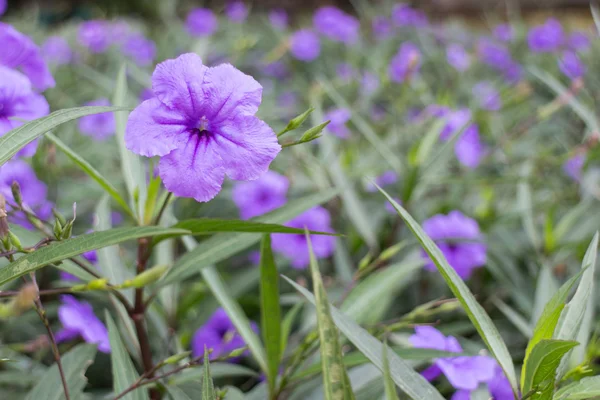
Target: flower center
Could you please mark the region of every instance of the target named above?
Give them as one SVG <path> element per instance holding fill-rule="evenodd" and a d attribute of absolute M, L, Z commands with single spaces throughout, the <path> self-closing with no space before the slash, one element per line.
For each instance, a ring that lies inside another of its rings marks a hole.
<path fill-rule="evenodd" d="M 198 129 L 200 133 L 202 133 L 209 130 L 209 122 L 206 116 L 202 116 L 199 121 L 197 129 Z"/>

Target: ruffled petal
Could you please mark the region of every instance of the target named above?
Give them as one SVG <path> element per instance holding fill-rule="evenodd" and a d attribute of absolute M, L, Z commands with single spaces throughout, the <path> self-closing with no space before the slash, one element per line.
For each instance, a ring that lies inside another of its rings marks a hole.
<path fill-rule="evenodd" d="M 48 115 L 50 108 L 48 103 L 44 96 L 36 93 L 32 93 L 28 95 L 21 97 L 19 101 L 15 102 L 12 108 L 12 115 L 21 119 L 30 120 L 42 117 Z"/>
<path fill-rule="evenodd" d="M 233 180 L 253 180 L 258 178 L 268 170 L 270 164 L 281 150 L 276 135 L 268 125 L 256 117 L 250 116 L 240 116 L 232 120 L 227 120 L 220 126 L 218 131 L 213 134 L 216 151 L 222 159 L 227 175 Z"/>
<path fill-rule="evenodd" d="M 193 198 L 200 202 L 205 202 L 215 197 L 220 192 L 225 173 L 225 169 L 220 155 L 215 150 L 215 145 L 209 135 L 195 133 L 191 133 L 186 144 L 161 158 L 159 165 L 159 174 L 166 188 L 177 196 Z"/>
<path fill-rule="evenodd" d="M 187 122 L 184 116 L 166 107 L 156 98 L 153 98 L 143 102 L 133 110 L 128 119 L 126 128 L 125 139 L 126 147 L 134 153 L 149 157 L 156 156 L 163 156 L 176 149 L 187 141 L 188 135 L 183 132 L 187 130 Z"/>
<path fill-rule="evenodd" d="M 201 58 L 197 54 L 191 53 L 187 53 L 182 55 L 175 59 L 171 59 L 158 64 L 152 76 L 153 90 L 156 97 L 165 105 L 174 110 L 180 110 L 190 117 L 202 117 L 197 112 L 202 104 L 198 104 L 204 99 L 203 89 L 205 76 L 209 68 L 203 65 Z"/>

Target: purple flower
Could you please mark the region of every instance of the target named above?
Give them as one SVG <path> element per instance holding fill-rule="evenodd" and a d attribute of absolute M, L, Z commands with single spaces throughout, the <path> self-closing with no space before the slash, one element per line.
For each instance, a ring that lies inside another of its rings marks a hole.
<path fill-rule="evenodd" d="M 589 49 L 590 45 L 590 40 L 588 36 L 585 32 L 579 31 L 575 31 L 570 34 L 567 40 L 567 44 L 568 48 L 574 51 L 585 51 Z"/>
<path fill-rule="evenodd" d="M 391 214 L 397 216 L 398 214 L 396 210 L 392 204 L 390 202 L 386 201 L 384 206 L 386 211 Z M 402 205 L 402 201 L 397 197 L 393 197 L 394 201 L 399 204 Z"/>
<path fill-rule="evenodd" d="M 395 82 L 401 83 L 418 73 L 421 65 L 421 52 L 412 42 L 404 42 L 401 46 L 398 52 L 391 61 L 388 71 L 391 80 Z"/>
<path fill-rule="evenodd" d="M 78 33 L 78 42 L 92 53 L 102 53 L 106 51 L 111 44 L 111 26 L 107 21 L 97 20 L 91 20 L 82 23 L 79 28 Z"/>
<path fill-rule="evenodd" d="M 422 372 L 423 376 L 430 381 L 436 378 L 443 373 L 451 384 L 456 389 L 469 391 L 474 390 L 482 383 L 486 382 L 493 379 L 497 363 L 493 358 L 485 356 L 458 356 L 454 357 L 436 358 L 433 365 Z M 414 347 L 421 348 L 426 348 L 459 353 L 463 352 L 462 348 L 456 339 L 452 336 L 445 337 L 441 332 L 434 328 L 429 326 L 417 326 L 415 329 L 415 334 L 411 336 L 409 340 Z"/>
<path fill-rule="evenodd" d="M 381 40 L 385 39 L 393 35 L 393 28 L 391 22 L 387 17 L 383 16 L 376 16 L 372 21 L 372 28 L 373 34 L 377 40 Z"/>
<path fill-rule="evenodd" d="M 500 24 L 495 27 L 493 31 L 493 35 L 497 40 L 505 42 L 509 42 L 513 40 L 514 36 L 514 31 L 511 25 L 507 24 Z"/>
<path fill-rule="evenodd" d="M 147 66 L 153 63 L 156 56 L 156 46 L 154 42 L 146 38 L 140 34 L 136 34 L 128 37 L 124 42 L 121 48 L 123 54 L 132 59 L 138 66 Z"/>
<path fill-rule="evenodd" d="M 470 110 L 466 108 L 460 109 L 454 111 L 450 110 L 446 107 L 438 107 L 439 108 L 434 107 L 427 109 L 431 114 L 438 117 L 442 117 L 446 119 L 446 124 L 440 133 L 440 139 L 444 141 L 449 139 L 460 130 L 471 120 L 472 114 Z"/>
<path fill-rule="evenodd" d="M 492 378 L 487 381 L 489 391 L 492 396 L 496 400 L 512 400 L 514 396 L 511 385 L 509 381 L 506 377 L 501 367 L 496 363 L 494 370 L 494 374 Z"/>
<path fill-rule="evenodd" d="M 11 130 L 23 124 L 23 120 L 27 121 L 42 117 L 49 113 L 49 106 L 45 98 L 41 95 L 33 91 L 30 81 L 26 76 L 15 70 L 0 65 L 0 136 L 2 136 Z M 27 145 L 18 152 L 16 156 L 29 157 L 35 154 L 37 147 L 37 140 Z"/>
<path fill-rule="evenodd" d="M 581 180 L 582 170 L 585 163 L 585 153 L 577 153 L 566 161 L 563 167 L 564 172 L 572 179 L 578 182 Z"/>
<path fill-rule="evenodd" d="M 288 25 L 288 16 L 287 12 L 283 9 L 279 8 L 280 9 L 274 9 L 270 11 L 268 16 L 270 22 L 273 27 L 279 30 L 285 30 Z"/>
<path fill-rule="evenodd" d="M 486 263 L 486 245 L 482 242 L 483 238 L 476 221 L 464 215 L 460 211 L 454 210 L 447 215 L 437 214 L 423 222 L 423 228 L 428 235 L 434 240 L 444 255 L 448 262 L 462 279 L 468 279 L 471 275 L 474 269 L 481 267 Z M 426 270 L 435 271 L 436 267 L 429 257 L 423 251 L 423 256 L 427 259 Z"/>
<path fill-rule="evenodd" d="M 514 84 L 518 83 L 521 79 L 523 74 L 523 69 L 520 64 L 513 62 L 509 63 L 502 72 L 507 83 Z"/>
<path fill-rule="evenodd" d="M 471 124 L 466 128 L 461 136 L 457 141 L 454 149 L 456 157 L 461 164 L 471 169 L 475 168 L 480 164 L 481 160 L 485 154 L 485 147 L 480 138 L 478 127 L 476 124 Z"/>
<path fill-rule="evenodd" d="M 15 203 L 11 189 L 12 182 L 17 182 L 21 189 L 21 195 L 24 206 L 33 212 L 39 219 L 46 220 L 51 216 L 52 205 L 47 199 L 47 188 L 45 184 L 38 179 L 33 169 L 24 160 L 14 159 L 0 166 L 0 193 L 8 200 Z M 16 211 L 11 221 L 20 225 L 28 229 L 33 229 L 33 227 L 24 215 Z M 12 209 L 8 204 L 6 210 L 10 213 Z"/>
<path fill-rule="evenodd" d="M 146 88 L 142 89 L 139 95 L 140 102 L 151 99 L 154 95 L 154 94 L 152 90 L 153 89 Z"/>
<path fill-rule="evenodd" d="M 111 23 L 112 22 L 105 21 L 106 26 L 105 27 L 108 31 L 109 44 L 122 44 L 125 40 L 131 36 L 133 32 L 131 27 L 127 21 L 123 20 L 117 20 Z"/>
<path fill-rule="evenodd" d="M 497 43 L 490 39 L 484 37 L 479 40 L 477 46 L 478 54 L 481 61 L 494 69 L 502 71 L 514 64 L 509 49 L 504 45 Z"/>
<path fill-rule="evenodd" d="M 426 15 L 422 12 L 413 8 L 408 5 L 404 4 L 398 4 L 393 7 L 392 12 L 392 21 L 398 26 L 407 26 L 422 27 L 427 25 L 428 23 Z"/>
<path fill-rule="evenodd" d="M 446 55 L 448 63 L 458 71 L 463 72 L 470 68 L 471 63 L 471 59 L 469 55 L 462 45 L 456 44 L 449 44 L 446 49 Z"/>
<path fill-rule="evenodd" d="M 293 57 L 301 61 L 309 62 L 314 60 L 320 55 L 320 41 L 317 35 L 310 30 L 303 29 L 295 32 L 290 39 L 290 51 Z"/>
<path fill-rule="evenodd" d="M 212 10 L 205 8 L 193 8 L 187 16 L 185 25 L 187 30 L 191 35 L 200 37 L 203 36 L 211 36 L 218 28 L 218 21 Z"/>
<path fill-rule="evenodd" d="M 273 171 L 269 170 L 258 179 L 250 182 L 242 182 L 235 185 L 232 192 L 232 198 L 239 210 L 242 219 L 247 219 L 259 216 L 282 206 L 287 202 L 286 196 L 289 185 L 289 180 L 284 176 Z"/>
<path fill-rule="evenodd" d="M 192 353 L 195 358 L 203 355 L 206 347 L 207 351 L 211 349 L 210 359 L 213 360 L 218 357 L 226 355 L 236 349 L 243 348 L 246 344 L 244 340 L 240 335 L 226 312 L 220 307 L 206 322 L 204 325 L 195 332 L 191 342 Z M 257 331 L 258 329 L 255 323 L 251 322 L 252 329 Z M 234 362 L 238 359 L 231 359 L 230 361 Z"/>
<path fill-rule="evenodd" d="M 350 63 L 342 62 L 344 63 L 338 63 L 336 66 L 336 74 L 340 80 L 346 83 L 350 82 L 354 77 L 357 73 L 356 71 Z"/>
<path fill-rule="evenodd" d="M 233 22 L 240 23 L 245 21 L 249 13 L 247 6 L 241 1 L 234 1 L 227 4 L 225 12 L 228 18 Z"/>
<path fill-rule="evenodd" d="M 385 172 L 376 178 L 375 182 L 378 186 L 383 187 L 396 183 L 399 180 L 397 175 L 394 171 L 390 170 Z M 366 190 L 369 192 L 377 192 L 378 190 L 376 186 L 370 181 L 366 185 Z"/>
<path fill-rule="evenodd" d="M 332 6 L 326 6 L 318 9 L 315 13 L 313 19 L 313 24 L 317 32 L 331 40 L 344 43 L 348 45 L 354 44 L 358 40 L 360 27 L 360 22 L 355 17 L 345 13 L 341 10 Z"/>
<path fill-rule="evenodd" d="M 528 44 L 530 49 L 534 52 L 552 52 L 559 49 L 562 45 L 564 41 L 564 36 L 562 26 L 558 20 L 554 18 L 549 18 L 543 25 L 539 25 L 531 28 L 528 34 Z"/>
<path fill-rule="evenodd" d="M 573 80 L 581 77 L 586 73 L 586 68 L 576 53 L 571 51 L 566 51 L 558 61 L 559 68 L 564 75 Z"/>
<path fill-rule="evenodd" d="M 98 350 L 105 353 L 110 353 L 110 344 L 107 330 L 105 326 L 94 313 L 92 306 L 88 303 L 84 301 L 78 301 L 75 297 L 68 295 L 60 296 L 61 304 L 58 308 L 58 317 L 63 327 L 62 331 L 57 332 L 56 339 L 60 342 L 81 336 L 86 343 L 98 344 Z"/>
<path fill-rule="evenodd" d="M 309 257 L 308 244 L 304 234 L 272 234 L 272 247 L 274 251 L 283 255 L 291 260 L 291 267 L 298 269 L 305 269 L 309 264 Z M 311 231 L 332 232 L 330 221 L 331 219 L 329 212 L 324 208 L 319 206 L 308 210 L 287 223 L 286 226 L 302 229 L 306 228 Z M 310 235 L 312 246 L 314 253 L 317 258 L 325 258 L 331 256 L 335 249 L 335 237 L 322 235 Z"/>
<path fill-rule="evenodd" d="M 361 82 L 361 88 L 364 94 L 368 96 L 374 93 L 378 90 L 380 83 L 379 78 L 374 74 L 368 71 L 364 71 L 362 75 Z"/>
<path fill-rule="evenodd" d="M 1 16 L 6 12 L 7 6 L 7 0 L 0 0 L 0 16 Z"/>
<path fill-rule="evenodd" d="M 92 250 L 82 254 L 83 259 L 84 258 L 93 265 L 96 265 L 98 261 L 97 252 L 96 250 Z M 69 273 L 64 271 L 60 271 L 60 279 L 64 281 L 79 281 L 79 278 Z"/>
<path fill-rule="evenodd" d="M 16 30 L 10 25 L 0 22 L 0 64 L 9 68 L 17 69 L 27 76 L 36 90 L 42 91 L 55 86 L 55 82 L 43 58 L 39 47 L 27 36 Z"/>
<path fill-rule="evenodd" d="M 346 123 L 350 120 L 351 116 L 351 110 L 344 108 L 340 108 L 328 111 L 325 116 L 325 120 L 330 120 L 330 123 L 328 124 L 326 129 L 335 135 L 341 138 L 346 139 L 350 137 L 350 131 L 346 125 Z"/>
<path fill-rule="evenodd" d="M 66 39 L 62 37 L 58 36 L 49 36 L 46 40 L 42 45 L 40 49 L 43 57 L 48 63 L 55 65 L 62 65 L 69 64 L 73 59 L 73 54 L 71 49 Z"/>
<path fill-rule="evenodd" d="M 502 106 L 502 101 L 499 93 L 490 81 L 481 81 L 473 87 L 472 91 L 480 107 L 485 110 L 492 111 L 498 111 Z"/>
<path fill-rule="evenodd" d="M 271 162 L 281 150 L 275 134 L 269 126 L 255 116 L 261 101 L 262 87 L 252 78 L 227 63 L 210 68 L 203 65 L 199 56 L 189 53 L 159 64 L 152 75 L 154 98 L 143 102 L 130 114 L 127 124 L 125 137 L 126 147 L 135 153 L 149 157 L 159 156 L 158 173 L 167 189 L 179 197 L 192 197 L 201 203 L 217 196 L 226 175 L 235 180 L 255 180 L 267 171 Z"/>
<path fill-rule="evenodd" d="M 116 128 L 114 115 L 111 111 L 106 113 L 96 114 L 86 116 L 79 119 L 78 123 L 78 127 L 81 132 L 82 133 L 95 139 L 101 141 L 106 139 L 115 133 Z M 109 100 L 105 98 L 103 98 L 86 103 L 85 106 L 110 106 Z"/>

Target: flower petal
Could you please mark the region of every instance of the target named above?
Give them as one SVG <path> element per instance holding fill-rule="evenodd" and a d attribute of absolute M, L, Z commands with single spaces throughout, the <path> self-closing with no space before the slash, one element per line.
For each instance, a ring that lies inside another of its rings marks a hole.
<path fill-rule="evenodd" d="M 256 117 L 250 116 L 239 116 L 235 119 L 225 121 L 214 135 L 214 142 L 216 150 L 221 157 L 227 174 L 232 180 L 253 180 L 258 178 L 268 170 L 270 164 L 281 150 L 276 135 L 268 125 Z"/>
<path fill-rule="evenodd" d="M 208 134 L 201 135 L 197 133 L 191 133 L 186 144 L 161 158 L 159 165 L 159 174 L 166 188 L 177 196 L 184 197 L 190 197 L 200 202 L 205 202 L 212 199 L 219 193 L 225 174 L 222 157 L 215 150 L 215 144 Z"/>
<path fill-rule="evenodd" d="M 126 128 L 125 139 L 126 147 L 133 152 L 141 155 L 150 157 L 155 156 L 163 156 L 182 145 L 188 139 L 188 135 L 184 133 L 187 128 L 187 122 L 184 116 L 166 107 L 156 97 L 143 102 L 133 110 L 128 119 Z"/>
<path fill-rule="evenodd" d="M 186 53 L 175 59 L 171 59 L 158 64 L 152 76 L 153 90 L 154 94 L 163 104 L 175 110 L 181 110 L 190 117 L 195 116 L 196 102 L 204 98 L 203 91 L 203 84 L 206 72 L 210 69 L 203 65 L 201 58 L 197 54 L 191 53 Z"/>

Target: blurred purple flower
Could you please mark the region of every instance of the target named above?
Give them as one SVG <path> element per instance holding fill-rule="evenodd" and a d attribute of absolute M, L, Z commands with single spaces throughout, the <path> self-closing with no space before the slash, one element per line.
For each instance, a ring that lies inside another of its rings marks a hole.
<path fill-rule="evenodd" d="M 471 275 L 474 269 L 481 267 L 486 263 L 486 246 L 483 242 L 483 238 L 476 220 L 466 216 L 459 211 L 455 210 L 450 212 L 448 215 L 438 214 L 424 221 L 422 225 L 424 230 L 435 242 L 442 252 L 450 265 L 462 279 L 468 279 Z M 436 271 L 436 267 L 427 254 L 423 250 L 423 255 L 427 262 L 424 269 L 431 271 Z"/>
<path fill-rule="evenodd" d="M 514 36 L 514 31 L 513 27 L 509 24 L 499 24 L 494 28 L 493 33 L 494 38 L 500 41 L 505 42 L 509 42 L 513 40 Z"/>
<path fill-rule="evenodd" d="M 81 336 L 85 342 L 98 345 L 98 350 L 105 353 L 110 353 L 110 343 L 106 327 L 98 318 L 94 313 L 92 306 L 88 303 L 84 301 L 78 301 L 75 297 L 68 295 L 60 296 L 61 304 L 58 308 L 58 317 L 64 328 L 55 334 L 57 342 L 61 342 Z"/>
<path fill-rule="evenodd" d="M 309 257 L 308 244 L 304 234 L 272 234 L 272 247 L 274 251 L 283 255 L 287 258 L 291 260 L 291 267 L 298 269 L 305 269 L 309 264 Z M 330 214 L 325 208 L 318 206 L 308 210 L 295 218 L 285 225 L 291 227 L 302 229 L 306 228 L 311 231 L 332 232 Z M 322 235 L 310 235 L 312 245 L 314 253 L 317 258 L 325 258 L 331 256 L 335 249 L 335 237 Z"/>
<path fill-rule="evenodd" d="M 567 160 L 563 166 L 563 171 L 571 178 L 575 181 L 579 182 L 581 180 L 582 170 L 585 163 L 585 153 L 578 153 L 573 156 Z"/>
<path fill-rule="evenodd" d="M 502 101 L 500 95 L 498 91 L 490 81 L 480 81 L 473 87 L 472 92 L 481 108 L 488 111 L 498 111 L 502 106 Z"/>
<path fill-rule="evenodd" d="M 376 104 L 371 107 L 370 114 L 372 120 L 378 122 L 384 120 L 387 114 L 387 110 L 382 106 Z"/>
<path fill-rule="evenodd" d="M 1 16 L 6 12 L 7 6 L 7 0 L 0 0 L 0 16 Z"/>
<path fill-rule="evenodd" d="M 379 78 L 374 74 L 368 71 L 364 71 L 362 75 L 361 82 L 361 87 L 363 94 L 368 96 L 374 93 L 378 90 L 380 83 Z"/>
<path fill-rule="evenodd" d="M 391 214 L 397 216 L 398 214 L 396 210 L 392 204 L 388 201 L 386 201 L 384 206 L 386 211 Z M 402 201 L 397 197 L 393 197 L 394 201 L 399 204 L 402 205 Z"/>
<path fill-rule="evenodd" d="M 225 12 L 230 21 L 237 23 L 241 23 L 245 21 L 249 14 L 249 10 L 245 3 L 241 1 L 235 1 L 228 3 L 226 7 Z"/>
<path fill-rule="evenodd" d="M 586 68 L 579 57 L 575 52 L 571 51 L 566 51 L 558 61 L 559 68 L 564 75 L 573 80 L 581 77 L 586 73 Z"/>
<path fill-rule="evenodd" d="M 139 98 L 140 102 L 151 99 L 154 95 L 153 90 L 149 88 L 145 88 L 143 89 L 142 89 L 139 95 Z"/>
<path fill-rule="evenodd" d="M 355 44 L 359 37 L 360 22 L 354 17 L 333 6 L 326 6 L 318 9 L 315 13 L 313 19 L 313 24 L 317 32 L 331 40 L 344 43 L 348 45 Z"/>
<path fill-rule="evenodd" d="M 456 157 L 461 164 L 471 169 L 476 168 L 480 163 L 482 158 L 485 154 L 485 147 L 480 138 L 478 127 L 476 124 L 470 124 L 464 131 L 457 141 L 454 149 Z"/>
<path fill-rule="evenodd" d="M 212 10 L 205 8 L 193 8 L 187 16 L 185 24 L 187 30 L 191 35 L 200 37 L 203 36 L 211 36 L 218 28 L 218 21 Z"/>
<path fill-rule="evenodd" d="M 78 32 L 78 42 L 92 53 L 104 53 L 112 43 L 111 30 L 111 26 L 107 21 L 99 20 L 92 20 L 81 23 Z"/>
<path fill-rule="evenodd" d="M 516 84 L 522 79 L 523 73 L 523 69 L 521 65 L 515 62 L 512 62 L 506 66 L 502 72 L 507 83 L 512 84 Z"/>
<path fill-rule="evenodd" d="M 347 83 L 353 80 L 353 79 L 357 74 L 356 70 L 354 68 L 350 63 L 342 62 L 343 63 L 338 63 L 336 66 L 336 74 L 339 79 L 344 82 Z"/>
<path fill-rule="evenodd" d="M 471 62 L 471 57 L 462 45 L 458 44 L 449 44 L 446 49 L 446 55 L 448 63 L 458 71 L 463 72 L 470 68 Z"/>
<path fill-rule="evenodd" d="M 427 25 L 428 23 L 426 15 L 422 12 L 413 8 L 408 5 L 404 4 L 398 4 L 393 7 L 392 12 L 392 21 L 398 26 L 407 26 L 422 27 Z"/>
<path fill-rule="evenodd" d="M 487 381 L 488 389 L 493 399 L 498 400 L 512 400 L 514 396 L 511 385 L 509 381 L 506 377 L 501 367 L 496 363 L 494 370 L 494 374 L 492 378 Z"/>
<path fill-rule="evenodd" d="M 93 265 L 96 265 L 98 261 L 97 252 L 96 250 L 92 250 L 82 254 L 83 259 L 84 258 Z M 80 279 L 76 277 L 76 276 L 64 271 L 60 271 L 60 279 L 64 281 L 73 281 L 71 282 L 79 281 Z"/>
<path fill-rule="evenodd" d="M 262 69 L 264 74 L 270 77 L 276 78 L 280 80 L 289 77 L 290 73 L 285 63 L 281 61 L 275 61 L 268 64 L 264 65 Z"/>
<path fill-rule="evenodd" d="M 121 47 L 123 54 L 132 59 L 138 66 L 147 66 L 152 64 L 156 56 L 156 46 L 154 42 L 140 34 L 136 34 L 128 37 L 124 42 Z"/>
<path fill-rule="evenodd" d="M 567 41 L 567 45 L 570 50 L 577 51 L 585 51 L 589 49 L 590 45 L 590 41 L 589 36 L 584 32 L 580 31 L 576 31 L 571 33 L 568 37 Z"/>
<path fill-rule="evenodd" d="M 49 70 L 38 46 L 27 36 L 16 30 L 10 25 L 0 22 L 0 65 L 19 70 L 31 81 L 31 85 L 38 91 L 42 91 L 55 86 L 55 82 Z M 5 92 L 4 96 L 9 95 Z"/>
<path fill-rule="evenodd" d="M 200 202 L 208 201 L 218 195 L 226 175 L 235 180 L 254 180 L 262 176 L 281 149 L 274 132 L 268 125 L 255 116 L 262 99 L 262 87 L 257 81 L 227 63 L 211 68 L 204 66 L 198 54 L 188 53 L 159 64 L 152 75 L 154 97 L 142 103 L 132 111 L 127 122 L 125 140 L 127 148 L 135 153 L 148 157 L 161 156 L 158 167 L 159 175 L 168 190 L 180 197 L 191 197 Z"/>
<path fill-rule="evenodd" d="M 398 52 L 391 60 L 388 71 L 391 80 L 395 82 L 401 83 L 409 79 L 419 72 L 421 65 L 421 53 L 417 46 L 410 42 L 404 42 L 401 46 Z"/>
<path fill-rule="evenodd" d="M 0 65 L 0 136 L 2 136 L 11 130 L 22 125 L 24 120 L 27 121 L 42 117 L 49 113 L 49 106 L 45 98 L 41 95 L 33 91 L 30 81 L 26 76 L 15 70 Z M 17 153 L 17 156 L 25 157 L 29 157 L 35 154 L 37 147 L 37 140 L 28 144 Z"/>
<path fill-rule="evenodd" d="M 341 138 L 346 139 L 350 137 L 350 131 L 346 125 L 346 123 L 350 120 L 351 116 L 351 110 L 344 108 L 339 108 L 328 111 L 325 116 L 325 120 L 330 120 L 330 122 L 326 128 L 328 131 Z"/>
<path fill-rule="evenodd" d="M 78 127 L 80 132 L 95 139 L 96 140 L 101 141 L 106 139 L 115 133 L 116 129 L 114 115 L 111 111 L 106 113 L 94 114 L 82 117 L 78 121 Z M 86 103 L 85 106 L 110 106 L 109 100 L 105 98 L 102 98 Z"/>
<path fill-rule="evenodd" d="M 269 170 L 258 179 L 250 182 L 242 182 L 235 185 L 232 192 L 232 199 L 240 211 L 240 215 L 242 219 L 249 219 L 266 213 L 274 210 L 286 204 L 287 200 L 286 196 L 289 185 L 289 181 L 285 176 L 281 175 L 276 172 Z"/>
<path fill-rule="evenodd" d="M 472 119 L 472 112 L 467 108 L 455 110 L 451 110 L 444 106 L 432 107 L 428 107 L 428 112 L 437 117 L 444 118 L 446 119 L 446 123 L 439 136 L 441 140 L 445 141 L 449 139 L 466 125 Z"/>
<path fill-rule="evenodd" d="M 52 214 L 52 203 L 47 200 L 47 188 L 45 184 L 38 179 L 34 171 L 29 164 L 22 160 L 14 159 L 0 166 L 0 193 L 8 200 L 15 203 L 11 189 L 12 182 L 16 182 L 20 185 L 23 204 L 41 219 L 46 221 Z M 15 215 L 9 220 L 30 230 L 34 228 L 23 213 L 15 211 Z M 7 212 L 11 212 L 11 207 L 7 203 Z"/>
<path fill-rule="evenodd" d="M 218 308 L 214 313 L 194 334 L 191 341 L 192 355 L 197 358 L 204 354 L 205 348 L 212 351 L 209 358 L 213 360 L 218 357 L 226 355 L 234 350 L 242 348 L 246 345 L 244 340 L 227 314 L 222 308 Z M 250 323 L 252 328 L 256 333 L 259 327 L 253 322 Z M 228 360 L 232 362 L 237 362 L 239 358 Z"/>
<path fill-rule="evenodd" d="M 287 12 L 283 9 L 279 8 L 280 9 L 274 9 L 270 11 L 268 16 L 270 22 L 273 27 L 279 30 L 285 30 L 288 25 L 288 16 Z"/>
<path fill-rule="evenodd" d="M 479 39 L 477 46 L 478 56 L 482 62 L 497 70 L 503 71 L 514 63 L 509 50 L 506 46 L 495 42 L 489 38 L 484 37 Z"/>
<path fill-rule="evenodd" d="M 40 49 L 43 57 L 49 64 L 58 65 L 62 65 L 69 64 L 73 59 L 73 54 L 71 49 L 66 39 L 60 36 L 49 36 L 42 45 Z"/>
<path fill-rule="evenodd" d="M 134 33 L 134 32 L 128 22 L 124 20 L 116 20 L 111 22 L 106 21 L 106 28 L 104 28 L 108 30 L 108 38 L 109 44 L 121 44 Z"/>
<path fill-rule="evenodd" d="M 391 21 L 387 17 L 383 16 L 375 16 L 372 21 L 372 28 L 373 34 L 377 40 L 382 40 L 391 37 L 393 34 L 393 29 Z"/>
<path fill-rule="evenodd" d="M 318 57 L 320 53 L 320 41 L 317 35 L 313 32 L 307 29 L 303 29 L 295 32 L 290 39 L 290 51 L 293 57 L 301 61 L 307 62 L 312 61 Z"/>
<path fill-rule="evenodd" d="M 564 41 L 564 33 L 560 22 L 554 18 L 549 18 L 544 24 L 536 26 L 530 29 L 528 35 L 528 44 L 531 51 L 536 52 L 552 52 L 558 50 L 562 45 Z"/>
<path fill-rule="evenodd" d="M 394 171 L 390 170 L 385 172 L 379 176 L 375 178 L 375 182 L 378 186 L 383 187 L 396 183 L 398 180 L 398 175 Z M 376 186 L 369 180 L 365 186 L 366 191 L 371 192 L 377 192 L 378 190 Z"/>

